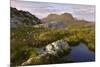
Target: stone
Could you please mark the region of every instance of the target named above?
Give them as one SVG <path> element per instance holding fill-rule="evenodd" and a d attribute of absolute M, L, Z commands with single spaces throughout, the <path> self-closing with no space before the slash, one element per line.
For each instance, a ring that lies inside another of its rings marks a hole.
<path fill-rule="evenodd" d="M 56 53 L 62 52 L 63 49 L 63 51 L 67 51 L 71 48 L 70 47 L 67 42 L 67 40 L 63 39 L 61 40 L 59 40 L 50 44 L 46 46 L 46 52 L 53 55 L 59 55 Z"/>
<path fill-rule="evenodd" d="M 45 48 L 45 51 L 41 54 L 36 57 L 29 58 L 26 62 L 22 63 L 22 65 L 26 65 L 37 64 L 45 64 L 52 63 L 56 62 L 56 60 L 64 55 L 64 54 L 67 55 L 70 50 L 70 46 L 68 45 L 67 40 L 63 39 L 62 39 L 60 40 L 59 40 L 47 45 Z"/>

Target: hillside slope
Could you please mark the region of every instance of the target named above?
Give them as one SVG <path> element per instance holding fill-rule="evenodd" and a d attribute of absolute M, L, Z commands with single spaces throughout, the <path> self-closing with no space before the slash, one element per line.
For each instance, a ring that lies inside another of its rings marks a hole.
<path fill-rule="evenodd" d="M 41 23 L 40 19 L 39 19 L 35 16 L 28 12 L 20 10 L 15 9 L 17 8 L 12 8 L 11 6 L 11 27 L 22 26 L 31 26 L 36 24 L 40 24 Z"/>

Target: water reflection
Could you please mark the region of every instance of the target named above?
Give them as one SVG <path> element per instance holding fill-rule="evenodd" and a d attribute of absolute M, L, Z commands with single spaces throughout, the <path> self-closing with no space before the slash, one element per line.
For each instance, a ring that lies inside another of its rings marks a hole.
<path fill-rule="evenodd" d="M 70 53 L 68 53 L 70 54 L 62 58 L 62 60 L 66 61 L 66 62 L 70 61 L 77 62 L 82 62 L 95 61 L 95 53 L 89 50 L 87 46 L 83 43 L 81 43 L 78 45 L 70 48 L 72 49 Z"/>

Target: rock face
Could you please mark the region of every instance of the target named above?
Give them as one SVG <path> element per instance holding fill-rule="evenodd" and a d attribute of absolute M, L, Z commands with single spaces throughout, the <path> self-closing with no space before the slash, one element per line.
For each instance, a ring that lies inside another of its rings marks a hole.
<path fill-rule="evenodd" d="M 26 11 L 18 10 L 16 8 L 12 8 L 11 6 L 11 27 L 15 27 L 20 25 L 23 26 L 28 26 L 32 25 L 39 24 L 41 23 L 40 19 L 37 18 L 37 17 Z"/>
<path fill-rule="evenodd" d="M 54 63 L 58 60 L 57 59 L 65 55 L 67 55 L 70 50 L 70 48 L 66 40 L 62 39 L 63 40 L 59 40 L 50 44 L 48 44 L 45 48 L 45 52 L 44 50 L 43 54 L 38 55 L 40 56 L 29 58 L 26 62 L 22 63 L 22 65 L 26 65 L 39 64 L 45 64 Z"/>

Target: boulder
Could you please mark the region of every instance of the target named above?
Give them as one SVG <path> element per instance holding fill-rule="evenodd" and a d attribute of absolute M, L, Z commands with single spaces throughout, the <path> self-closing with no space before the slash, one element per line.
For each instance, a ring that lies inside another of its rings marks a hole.
<path fill-rule="evenodd" d="M 58 62 L 57 58 L 58 59 L 65 55 L 69 55 L 68 54 L 70 51 L 70 47 L 65 39 L 61 39 L 63 40 L 59 40 L 47 45 L 45 48 L 44 52 L 36 57 L 29 58 L 26 62 L 22 63 L 22 65 L 28 65 L 39 64 L 43 64 L 56 63 L 57 60 Z"/>
<path fill-rule="evenodd" d="M 52 55 L 58 56 L 57 55 L 59 54 L 57 53 L 62 53 L 63 55 L 63 53 L 68 51 L 70 48 L 66 40 L 62 39 L 63 40 L 59 40 L 50 44 L 46 46 L 46 52 Z"/>

